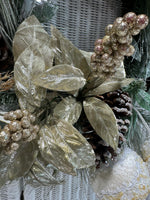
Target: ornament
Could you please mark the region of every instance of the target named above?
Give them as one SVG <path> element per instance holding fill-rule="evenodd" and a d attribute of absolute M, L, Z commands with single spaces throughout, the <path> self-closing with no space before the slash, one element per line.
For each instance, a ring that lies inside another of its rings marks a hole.
<path fill-rule="evenodd" d="M 21 121 L 21 126 L 24 128 L 29 128 L 30 126 L 30 122 L 27 116 L 26 116 L 22 118 Z"/>
<path fill-rule="evenodd" d="M 150 179 L 148 169 L 146 165 L 137 153 L 126 147 L 117 159 L 117 160 L 107 167 L 105 167 L 105 165 L 98 170 L 96 172 L 95 178 L 91 179 L 91 182 L 93 189 L 97 195 L 99 199 L 100 200 L 106 200 L 104 199 L 111 200 L 128 200 L 132 199 L 137 200 L 145 200 L 148 195 L 150 191 Z"/>
<path fill-rule="evenodd" d="M 17 142 L 22 139 L 22 132 L 20 131 L 19 131 L 15 132 L 15 133 L 11 135 L 11 139 L 16 142 Z"/>

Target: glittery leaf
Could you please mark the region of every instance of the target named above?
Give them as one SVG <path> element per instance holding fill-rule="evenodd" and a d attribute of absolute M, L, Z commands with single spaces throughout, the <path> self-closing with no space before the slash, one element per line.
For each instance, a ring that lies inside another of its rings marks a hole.
<path fill-rule="evenodd" d="M 36 159 L 29 172 L 25 177 L 25 182 L 26 184 L 30 184 L 33 187 L 40 187 L 42 185 L 46 186 L 50 186 L 50 184 L 57 184 L 62 182 L 64 180 L 62 180 L 57 177 L 58 171 L 54 166 L 50 164 L 41 157 L 40 153 L 39 153 Z"/>
<path fill-rule="evenodd" d="M 11 181 L 23 176 L 29 171 L 37 155 L 37 145 L 35 145 L 32 141 L 31 143 L 27 143 L 21 144 L 19 149 L 13 154 L 9 155 L 7 155 L 2 151 L 1 150 L 0 157 L 0 187 L 6 183 L 7 181 Z"/>
<path fill-rule="evenodd" d="M 43 72 L 45 68 L 45 64 L 40 52 L 32 46 L 26 48 L 18 58 L 15 64 L 14 69 L 14 75 L 16 86 L 16 92 L 19 99 L 20 107 L 23 109 L 27 109 L 30 111 L 35 109 L 33 108 L 39 107 L 46 94 L 46 89 L 39 87 L 35 85 L 34 84 L 32 80 L 39 74 Z"/>
<path fill-rule="evenodd" d="M 90 67 L 91 63 L 91 57 L 93 53 L 94 52 L 89 52 L 81 50 L 80 51 L 85 58 L 87 62 L 89 67 Z"/>
<path fill-rule="evenodd" d="M 83 74 L 81 70 L 70 65 L 64 64 L 60 65 L 57 65 L 53 67 L 38 75 L 33 81 L 37 86 L 40 86 L 51 90 L 68 92 L 71 91 L 77 90 L 81 88 L 85 85 L 86 81 Z"/>
<path fill-rule="evenodd" d="M 55 63 L 56 65 L 61 64 L 68 64 L 78 68 L 84 73 L 85 78 L 87 78 L 90 72 L 90 69 L 86 59 L 83 55 L 78 48 L 77 48 L 67 39 L 53 26 L 51 26 L 51 30 L 52 38 L 51 43 L 53 50 L 55 54 Z"/>
<path fill-rule="evenodd" d="M 72 124 L 75 124 L 79 118 L 82 110 L 82 106 L 80 102 L 77 102 L 75 98 L 71 97 L 67 97 L 69 98 L 65 98 L 58 104 L 57 104 L 54 110 L 53 116 L 57 119 L 62 119 Z"/>
<path fill-rule="evenodd" d="M 99 95 L 109 92 L 114 91 L 121 88 L 122 87 L 124 87 L 128 85 L 135 80 L 130 78 L 121 80 L 119 79 L 110 79 L 112 78 L 108 79 L 99 86 L 98 87 L 94 89 L 89 91 L 86 95 L 88 96 L 89 95 Z"/>
<path fill-rule="evenodd" d="M 76 173 L 76 169 L 86 168 L 95 164 L 95 155 L 93 150 L 89 143 L 86 140 L 70 123 L 63 121 L 58 121 L 56 125 L 54 125 L 50 126 L 46 125 L 41 128 L 40 133 L 39 147 L 42 155 L 44 159 L 46 159 L 49 163 L 54 165 L 57 169 L 65 173 L 75 175 Z"/>
<path fill-rule="evenodd" d="M 84 101 L 84 110 L 88 119 L 92 126 L 95 130 L 98 135 L 109 145 L 113 148 L 116 149 L 118 145 L 118 139 L 119 137 L 117 124 L 115 116 L 111 108 L 104 102 L 94 97 L 91 97 Z"/>
<path fill-rule="evenodd" d="M 42 26 L 35 16 L 31 16 L 24 20 L 18 28 L 15 34 L 15 36 L 13 42 L 13 50 L 14 60 L 16 61 L 19 55 L 29 46 L 37 43 L 38 40 L 38 42 L 39 48 L 38 48 L 40 52 L 41 47 L 46 46 L 47 50 L 50 44 L 50 38 L 49 36 L 43 28 Z M 43 52 L 43 57 L 46 53 L 47 56 L 47 54 L 46 50 L 44 54 Z"/>

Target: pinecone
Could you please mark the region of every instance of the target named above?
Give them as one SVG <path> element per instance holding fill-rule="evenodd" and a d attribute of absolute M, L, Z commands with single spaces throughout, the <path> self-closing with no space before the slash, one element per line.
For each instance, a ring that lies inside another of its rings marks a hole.
<path fill-rule="evenodd" d="M 112 92 L 107 93 L 102 96 L 104 101 L 111 107 L 116 117 L 118 125 L 118 129 L 121 136 L 122 135 L 126 136 L 127 132 L 128 132 L 128 128 L 130 124 L 130 118 L 132 114 L 132 101 L 128 94 L 129 93 L 124 92 L 121 90 L 117 90 Z"/>
<path fill-rule="evenodd" d="M 7 47 L 7 45 L 4 40 L 1 34 L 0 35 L 0 91 L 4 91 L 8 90 L 14 86 L 14 81 L 12 72 L 14 63 L 13 61 L 13 57 L 11 52 Z"/>
<path fill-rule="evenodd" d="M 17 150 L 22 142 L 29 142 L 35 139 L 39 130 L 39 126 L 36 124 L 35 123 L 35 116 L 31 114 L 26 110 L 20 111 L 22 110 L 14 110 L 16 111 L 11 111 L 5 114 L 4 117 L 5 120 L 10 120 L 10 122 L 9 124 L 4 126 L 4 127 L 0 132 L 0 145 L 3 146 L 6 152 L 6 153 L 10 154 Z"/>

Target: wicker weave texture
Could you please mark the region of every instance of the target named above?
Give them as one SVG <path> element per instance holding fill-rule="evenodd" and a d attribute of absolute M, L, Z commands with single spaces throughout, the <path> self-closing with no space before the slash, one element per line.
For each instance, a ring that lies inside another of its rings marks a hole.
<path fill-rule="evenodd" d="M 86 181 L 85 183 L 84 181 L 80 173 L 76 176 L 66 175 L 60 172 L 59 174 L 59 178 L 64 180 L 64 182 L 62 184 L 51 187 L 46 187 L 42 186 L 35 189 L 29 185 L 27 185 L 25 186 L 24 195 L 24 200 L 67 200 L 98 200 L 95 193 L 93 192 L 91 187 L 89 183 Z"/>
<path fill-rule="evenodd" d="M 121 0 L 52 0 L 53 3 L 58 5 L 58 9 L 56 14 L 51 21 L 51 23 L 55 25 L 63 34 L 64 36 L 68 38 L 79 48 L 83 50 L 89 51 L 93 51 L 94 45 L 95 40 L 104 36 L 105 28 L 108 24 L 113 23 L 116 17 L 121 16 L 122 8 L 122 4 Z"/>

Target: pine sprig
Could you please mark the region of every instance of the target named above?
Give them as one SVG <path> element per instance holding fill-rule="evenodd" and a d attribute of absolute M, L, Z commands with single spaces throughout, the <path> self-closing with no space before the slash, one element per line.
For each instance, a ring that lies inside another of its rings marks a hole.
<path fill-rule="evenodd" d="M 30 14 L 33 7 L 34 0 L 28 1 L 30 0 L 20 0 L 22 1 L 14 0 L 0 0 L 0 33 L 3 37 L 9 48 L 11 49 L 12 45 L 12 41 L 17 28 L 20 23 Z"/>

